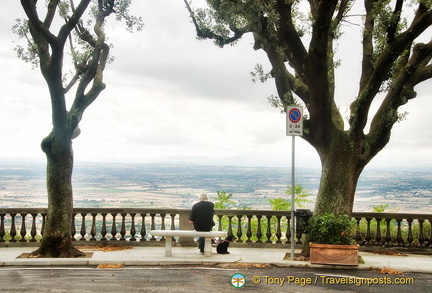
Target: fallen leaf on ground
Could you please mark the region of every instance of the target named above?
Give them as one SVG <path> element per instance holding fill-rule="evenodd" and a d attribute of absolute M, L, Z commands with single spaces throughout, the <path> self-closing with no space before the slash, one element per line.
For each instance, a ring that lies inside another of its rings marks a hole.
<path fill-rule="evenodd" d="M 84 250 L 99 251 L 105 252 L 114 251 L 121 251 L 131 249 L 134 247 L 126 246 L 104 246 L 100 245 L 98 246 L 84 246 L 76 247 L 80 250 Z"/>
<path fill-rule="evenodd" d="M 377 272 L 377 273 L 384 274 L 398 275 L 402 275 L 403 273 L 399 271 L 393 269 L 385 268 L 378 268 L 373 270 Z"/>
<path fill-rule="evenodd" d="M 123 265 L 121 264 L 99 264 L 97 267 L 97 269 L 118 269 L 123 268 Z"/>
<path fill-rule="evenodd" d="M 244 263 L 233 263 L 231 264 L 227 264 L 223 266 L 226 267 L 239 267 L 246 268 L 250 267 L 259 268 L 266 268 L 270 266 L 269 264 L 262 264 Z"/>
<path fill-rule="evenodd" d="M 378 254 L 385 255 L 402 256 L 407 256 L 407 254 L 403 254 L 395 251 L 383 250 L 376 250 L 378 251 L 373 251 L 373 253 Z"/>

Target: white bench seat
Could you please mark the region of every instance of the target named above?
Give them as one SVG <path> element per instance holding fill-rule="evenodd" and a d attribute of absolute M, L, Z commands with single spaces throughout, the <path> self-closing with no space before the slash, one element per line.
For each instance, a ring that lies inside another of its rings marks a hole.
<path fill-rule="evenodd" d="M 172 238 L 177 236 L 182 237 L 204 237 L 205 239 L 204 256 L 211 256 L 212 252 L 211 239 L 214 237 L 226 237 L 228 232 L 222 231 L 212 231 L 206 232 L 191 230 L 153 230 L 148 233 L 152 236 L 161 236 L 165 237 L 165 257 L 172 256 Z"/>

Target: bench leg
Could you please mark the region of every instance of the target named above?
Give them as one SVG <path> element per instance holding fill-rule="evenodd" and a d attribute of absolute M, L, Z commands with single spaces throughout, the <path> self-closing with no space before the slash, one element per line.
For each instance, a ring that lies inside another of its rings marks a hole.
<path fill-rule="evenodd" d="M 213 238 L 206 237 L 205 240 L 204 252 L 204 256 L 210 257 L 212 255 L 212 251 L 211 240 Z"/>
<path fill-rule="evenodd" d="M 172 255 L 172 237 L 168 236 L 166 237 L 165 238 L 165 256 L 167 257 L 171 257 Z"/>

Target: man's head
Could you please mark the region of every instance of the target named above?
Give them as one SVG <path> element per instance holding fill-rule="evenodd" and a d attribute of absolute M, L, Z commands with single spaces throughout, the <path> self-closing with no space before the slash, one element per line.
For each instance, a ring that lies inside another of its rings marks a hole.
<path fill-rule="evenodd" d="M 202 193 L 199 198 L 201 202 L 202 201 L 207 201 L 208 199 L 208 197 L 206 193 Z"/>

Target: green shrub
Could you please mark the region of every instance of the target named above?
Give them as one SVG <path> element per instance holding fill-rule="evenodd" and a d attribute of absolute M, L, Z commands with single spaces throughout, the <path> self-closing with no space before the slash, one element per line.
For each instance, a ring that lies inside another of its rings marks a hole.
<path fill-rule="evenodd" d="M 352 244 L 354 241 L 353 237 L 355 233 L 356 221 L 352 219 L 345 215 L 336 215 L 332 213 L 328 213 L 318 216 L 313 216 L 310 220 L 307 227 L 309 236 L 311 242 L 322 244 Z"/>

